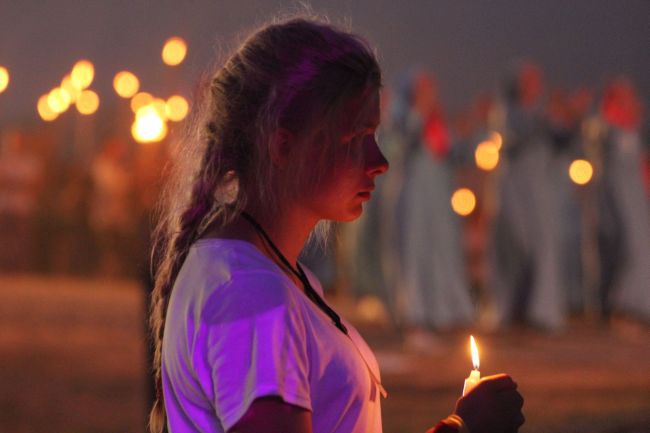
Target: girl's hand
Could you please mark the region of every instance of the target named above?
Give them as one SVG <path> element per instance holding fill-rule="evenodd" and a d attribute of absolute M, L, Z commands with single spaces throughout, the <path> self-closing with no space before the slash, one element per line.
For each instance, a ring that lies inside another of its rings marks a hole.
<path fill-rule="evenodd" d="M 461 417 L 471 433 L 515 433 L 525 420 L 521 410 L 524 402 L 523 398 L 517 390 L 517 384 L 506 373 L 483 378 L 476 387 L 471 390 L 467 395 L 458 400 L 454 413 Z"/>

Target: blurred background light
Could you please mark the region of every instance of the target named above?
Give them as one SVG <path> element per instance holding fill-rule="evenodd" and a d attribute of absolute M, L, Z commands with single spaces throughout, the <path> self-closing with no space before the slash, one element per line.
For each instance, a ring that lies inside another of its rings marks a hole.
<path fill-rule="evenodd" d="M 167 99 L 166 108 L 167 118 L 172 121 L 180 121 L 184 119 L 187 115 L 189 111 L 189 105 L 186 99 L 179 95 L 174 95 Z"/>
<path fill-rule="evenodd" d="M 152 105 L 146 105 L 139 108 L 136 114 L 136 119 L 132 126 L 132 135 L 135 140 L 140 143 L 150 143 L 160 141 L 167 135 L 167 127 L 165 121 L 159 114 L 157 109 Z"/>
<path fill-rule="evenodd" d="M 0 93 L 4 92 L 8 86 L 10 78 L 7 68 L 0 66 Z"/>
<path fill-rule="evenodd" d="M 79 97 L 81 93 L 81 89 L 75 85 L 69 73 L 62 79 L 60 87 L 68 94 L 70 98 L 70 102 L 72 103 L 76 102 Z"/>
<path fill-rule="evenodd" d="M 50 110 L 58 114 L 62 113 L 67 110 L 71 101 L 70 95 L 58 87 L 51 90 L 48 95 L 47 100 L 48 105 Z"/>
<path fill-rule="evenodd" d="M 498 132 L 494 131 L 490 133 L 490 140 L 495 146 L 498 151 L 500 151 L 502 146 L 503 141 L 502 138 L 501 134 Z"/>
<path fill-rule="evenodd" d="M 487 140 L 480 143 L 477 147 L 475 151 L 475 161 L 477 166 L 481 169 L 485 171 L 490 171 L 494 169 L 498 165 L 499 159 L 499 147 L 491 140 Z"/>
<path fill-rule="evenodd" d="M 149 105 L 155 109 L 159 117 L 165 121 L 167 120 L 167 110 L 166 103 L 163 99 L 159 98 L 154 98 Z"/>
<path fill-rule="evenodd" d="M 79 60 L 73 67 L 71 73 L 71 77 L 73 84 L 77 87 L 81 89 L 85 89 L 93 82 L 95 73 L 94 66 L 90 61 L 86 60 Z"/>
<path fill-rule="evenodd" d="M 128 71 L 121 71 L 116 74 L 113 81 L 113 85 L 114 89 L 119 96 L 123 98 L 130 98 L 138 92 L 140 85 L 139 79 L 132 73 Z"/>
<path fill-rule="evenodd" d="M 41 119 L 49 122 L 54 120 L 58 117 L 58 113 L 57 113 L 50 108 L 48 101 L 49 94 L 45 94 L 40 97 L 37 103 L 37 110 Z"/>
<path fill-rule="evenodd" d="M 164 63 L 170 66 L 174 66 L 178 65 L 182 63 L 187 53 L 187 44 L 182 38 L 178 37 L 173 37 L 168 39 L 165 43 L 163 47 L 162 54 L 162 58 Z"/>
<path fill-rule="evenodd" d="M 130 102 L 130 106 L 133 113 L 137 113 L 139 109 L 146 105 L 150 104 L 153 100 L 153 96 L 147 92 L 142 92 L 135 94 L 132 98 Z"/>
<path fill-rule="evenodd" d="M 476 198 L 474 194 L 470 189 L 466 188 L 460 188 L 455 191 L 452 196 L 451 200 L 451 204 L 454 211 L 458 214 L 462 216 L 467 216 L 471 214 L 474 210 L 476 206 Z"/>
<path fill-rule="evenodd" d="M 592 179 L 593 173 L 593 168 L 590 162 L 582 159 L 577 159 L 572 162 L 569 168 L 569 175 L 572 181 L 579 185 L 583 185 L 588 183 Z"/>
<path fill-rule="evenodd" d="M 99 106 L 99 96 L 94 91 L 90 90 L 84 90 L 81 94 L 79 98 L 76 103 L 77 110 L 84 115 L 88 115 L 92 114 L 96 112 Z"/>

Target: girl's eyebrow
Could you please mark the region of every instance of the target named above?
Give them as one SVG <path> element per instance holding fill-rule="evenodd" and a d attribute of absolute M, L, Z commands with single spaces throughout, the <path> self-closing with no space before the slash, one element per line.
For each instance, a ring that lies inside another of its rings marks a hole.
<path fill-rule="evenodd" d="M 344 135 L 347 136 L 354 136 L 359 134 L 368 132 L 373 131 L 373 132 L 377 129 L 379 125 L 377 124 L 370 124 L 356 128 L 352 131 L 347 134 Z"/>
<path fill-rule="evenodd" d="M 346 133 L 342 134 L 343 139 L 348 139 L 360 133 L 363 133 L 367 131 L 374 131 L 379 127 L 380 123 L 379 121 L 368 121 L 365 125 L 363 124 L 358 125 L 351 130 Z"/>

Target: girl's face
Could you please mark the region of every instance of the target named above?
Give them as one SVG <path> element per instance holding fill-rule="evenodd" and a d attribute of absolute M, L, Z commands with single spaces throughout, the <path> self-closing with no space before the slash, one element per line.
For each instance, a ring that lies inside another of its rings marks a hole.
<path fill-rule="evenodd" d="M 369 200 L 375 187 L 374 182 L 375 177 L 387 171 L 389 164 L 379 149 L 376 139 L 376 133 L 380 120 L 379 90 L 372 90 L 346 104 L 340 117 L 341 131 L 323 163 L 324 167 L 319 170 L 317 166 L 314 171 L 320 171 L 322 175 L 312 188 L 305 188 L 301 201 L 305 211 L 315 220 L 352 221 L 362 214 L 362 204 Z M 314 148 L 319 144 L 314 143 Z"/>

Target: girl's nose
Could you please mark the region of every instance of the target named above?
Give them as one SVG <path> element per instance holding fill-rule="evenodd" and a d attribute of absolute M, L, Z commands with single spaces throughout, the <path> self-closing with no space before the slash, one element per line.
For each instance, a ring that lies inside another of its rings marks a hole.
<path fill-rule="evenodd" d="M 374 136 L 369 146 L 366 162 L 367 160 L 367 174 L 373 177 L 380 175 L 386 172 L 389 168 L 389 164 L 380 149 Z"/>

